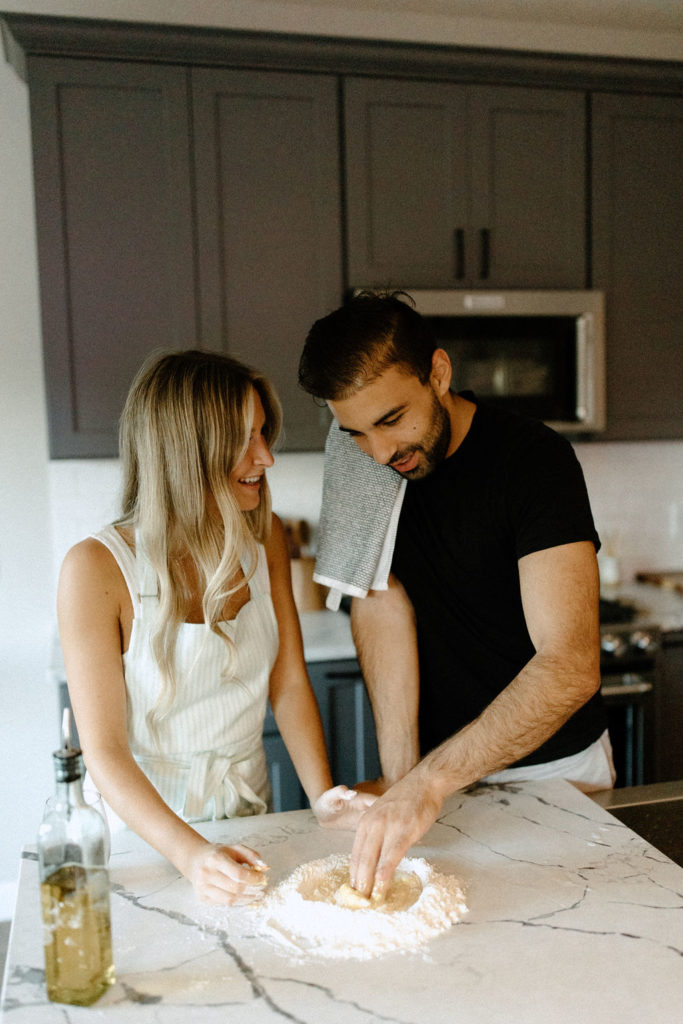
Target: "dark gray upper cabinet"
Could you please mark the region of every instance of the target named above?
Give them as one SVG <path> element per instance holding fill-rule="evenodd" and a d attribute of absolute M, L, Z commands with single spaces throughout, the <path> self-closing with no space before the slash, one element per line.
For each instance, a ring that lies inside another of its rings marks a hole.
<path fill-rule="evenodd" d="M 340 184 L 336 81 L 331 76 L 220 70 L 196 70 L 121 62 L 56 60 L 40 57 L 29 60 L 44 344 L 52 458 L 117 455 L 117 422 L 133 375 L 149 351 L 197 346 L 229 352 L 267 373 L 281 397 L 285 415 L 284 446 L 290 449 L 320 449 L 330 418 L 297 384 L 298 355 L 312 321 L 338 305 L 342 298 Z"/>
<path fill-rule="evenodd" d="M 385 79 L 351 78 L 345 82 L 345 115 L 349 277 L 351 286 L 496 287 L 584 287 L 586 282 L 585 207 L 585 100 L 581 92 L 544 89 L 478 86 Z"/>
<path fill-rule="evenodd" d="M 77 19 L 6 15 L 1 19 L 6 53 L 30 86 L 41 297 L 51 457 L 116 455 L 116 423 L 132 375 L 151 349 L 199 346 L 229 351 L 271 376 L 284 404 L 286 449 L 321 449 L 329 416 L 296 386 L 297 359 L 311 322 L 339 304 L 345 287 L 599 288 L 607 297 L 607 440 L 683 437 L 680 167 L 683 162 L 681 62 L 635 61 L 297 37 Z M 343 133 L 338 109 L 340 82 L 343 96 Z"/>
<path fill-rule="evenodd" d="M 154 348 L 180 348 L 195 343 L 194 265 L 191 211 L 186 73 L 183 69 L 131 63 L 60 60 L 38 57 L 28 60 L 31 109 L 43 332 L 51 457 L 110 456 L 117 453 L 117 422 L 128 386 L 143 358 Z"/>
<path fill-rule="evenodd" d="M 284 446 L 289 449 L 322 449 L 330 415 L 299 388 L 297 381 L 298 356 L 312 322 L 338 305 L 342 298 L 340 180 L 336 80 L 331 76 L 207 69 L 192 72 L 201 324 L 204 344 L 221 348 L 267 372 L 281 398 L 285 412 Z"/>
<path fill-rule="evenodd" d="M 593 97 L 592 124 L 593 256 L 594 286 L 606 292 L 607 370 L 607 439 L 680 438 L 683 434 L 683 289 L 683 206 L 681 202 L 681 169 L 683 165 L 683 100 L 679 97 L 603 95 Z"/>

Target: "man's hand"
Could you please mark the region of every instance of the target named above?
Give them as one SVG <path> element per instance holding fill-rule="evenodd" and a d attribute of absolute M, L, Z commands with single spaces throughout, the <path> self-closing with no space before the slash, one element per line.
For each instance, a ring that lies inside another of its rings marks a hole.
<path fill-rule="evenodd" d="M 364 813 L 359 823 L 350 859 L 350 877 L 353 888 L 366 897 L 386 891 L 392 879 L 397 866 L 410 847 L 422 837 L 439 815 L 443 800 L 424 773 L 418 768 L 395 784 Z"/>

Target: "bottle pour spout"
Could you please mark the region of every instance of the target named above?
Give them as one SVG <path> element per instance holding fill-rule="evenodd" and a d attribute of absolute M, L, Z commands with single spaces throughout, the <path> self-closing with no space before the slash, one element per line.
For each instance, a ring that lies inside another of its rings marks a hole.
<path fill-rule="evenodd" d="M 56 777 L 57 782 L 70 782 L 78 778 L 82 778 L 83 772 L 81 760 L 81 750 L 72 745 L 72 732 L 71 727 L 72 717 L 70 708 L 65 708 L 62 717 L 62 746 L 53 753 Z"/>

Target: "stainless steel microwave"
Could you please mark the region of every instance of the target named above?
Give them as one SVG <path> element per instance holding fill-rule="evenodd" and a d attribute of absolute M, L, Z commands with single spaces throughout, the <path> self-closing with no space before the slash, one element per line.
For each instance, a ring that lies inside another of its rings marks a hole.
<path fill-rule="evenodd" d="M 605 383 L 604 294 L 598 291 L 535 291 L 519 290 L 499 291 L 435 290 L 405 289 L 415 302 L 416 309 L 431 322 L 438 345 L 447 351 L 453 363 L 453 390 L 473 390 L 477 397 L 543 420 L 556 430 L 567 433 L 598 432 L 605 428 Z"/>

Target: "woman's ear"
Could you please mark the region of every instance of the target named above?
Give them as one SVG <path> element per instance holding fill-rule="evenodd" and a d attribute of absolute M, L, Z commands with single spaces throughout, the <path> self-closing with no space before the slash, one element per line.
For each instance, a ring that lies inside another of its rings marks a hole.
<path fill-rule="evenodd" d="M 439 397 L 443 397 L 450 388 L 452 377 L 452 367 L 450 359 L 444 349 L 436 348 L 432 357 L 432 369 L 430 375 L 430 383 Z"/>

